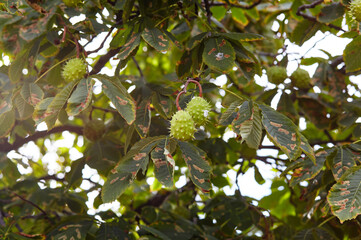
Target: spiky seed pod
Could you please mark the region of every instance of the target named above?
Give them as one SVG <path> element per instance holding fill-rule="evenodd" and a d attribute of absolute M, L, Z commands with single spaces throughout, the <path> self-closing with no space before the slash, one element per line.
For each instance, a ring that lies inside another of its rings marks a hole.
<path fill-rule="evenodd" d="M 200 126 L 206 123 L 208 119 L 208 113 L 211 109 L 211 106 L 204 98 L 200 97 L 195 97 L 187 104 L 186 111 L 190 114 L 194 121 L 196 126 Z"/>
<path fill-rule="evenodd" d="M 83 134 L 87 139 L 91 141 L 95 141 L 101 138 L 105 132 L 105 126 L 103 121 L 102 120 L 94 119 L 86 123 L 83 129 Z"/>
<path fill-rule="evenodd" d="M 81 59 L 77 58 L 72 58 L 74 59 L 70 59 L 65 65 L 62 71 L 62 77 L 67 81 L 65 82 L 69 82 L 83 78 L 86 73 L 86 66 L 85 62 Z"/>
<path fill-rule="evenodd" d="M 180 110 L 174 114 L 171 120 L 170 134 L 175 138 L 176 138 L 182 141 L 187 141 L 192 139 L 195 132 L 196 131 L 194 122 L 190 114 L 184 110 Z"/>
<path fill-rule="evenodd" d="M 288 77 L 287 73 L 286 68 L 278 66 L 273 66 L 267 69 L 267 74 L 269 82 L 270 82 L 277 85 L 283 83 L 286 78 Z"/>
<path fill-rule="evenodd" d="M 361 0 L 355 0 L 351 2 L 349 8 L 350 6 L 350 11 L 351 15 L 356 21 L 361 22 Z"/>
<path fill-rule="evenodd" d="M 82 0 L 63 0 L 64 4 L 68 7 L 76 7 L 80 5 L 81 3 L 82 5 Z"/>
<path fill-rule="evenodd" d="M 291 78 L 292 84 L 294 86 L 301 89 L 305 89 L 310 87 L 310 81 L 311 79 L 308 72 L 306 70 L 299 68 L 293 72 L 290 78 Z"/>

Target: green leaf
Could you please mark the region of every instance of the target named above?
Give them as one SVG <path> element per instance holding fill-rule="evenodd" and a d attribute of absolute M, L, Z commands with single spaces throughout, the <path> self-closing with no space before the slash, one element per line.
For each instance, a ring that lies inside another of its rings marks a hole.
<path fill-rule="evenodd" d="M 329 192 L 327 199 L 329 204 L 330 204 L 332 213 L 339 218 L 340 222 L 342 223 L 347 220 L 353 219 L 361 213 L 361 166 L 357 166 L 351 168 L 340 178 L 336 184 L 334 184 Z"/>
<path fill-rule="evenodd" d="M 224 126 L 226 126 L 232 123 L 235 118 L 236 118 L 237 114 L 235 111 L 238 106 L 239 106 L 241 102 L 240 100 L 237 100 L 232 102 L 225 112 L 223 112 L 220 118 L 219 123 L 220 124 Z"/>
<path fill-rule="evenodd" d="M 302 46 L 304 42 L 305 42 L 315 35 L 316 32 L 320 29 L 321 25 L 320 23 L 307 20 L 307 19 L 302 20 L 304 21 L 299 22 L 293 31 L 290 37 L 290 40 L 300 46 Z"/>
<path fill-rule="evenodd" d="M 18 114 L 17 119 L 22 120 L 29 118 L 33 114 L 34 110 L 33 106 L 26 102 L 19 92 L 15 95 L 14 101 L 16 108 Z"/>
<path fill-rule="evenodd" d="M 300 146 L 302 150 L 311 160 L 314 164 L 316 164 L 316 160 L 314 150 L 310 144 L 309 144 L 307 139 L 300 132 L 299 134 L 301 142 Z"/>
<path fill-rule="evenodd" d="M 142 36 L 145 41 L 154 48 L 159 51 L 167 51 L 169 47 L 169 41 L 163 33 L 157 28 L 145 28 L 143 32 L 142 31 Z"/>
<path fill-rule="evenodd" d="M 123 6 L 122 17 L 123 23 L 126 23 L 129 18 L 133 8 L 135 0 L 124 0 L 124 2 L 125 2 Z"/>
<path fill-rule="evenodd" d="M 1 114 L 0 117 L 0 138 L 5 137 L 11 130 L 15 123 L 15 111 L 13 110 L 11 110 Z"/>
<path fill-rule="evenodd" d="M 246 101 L 241 105 L 236 117 L 232 123 L 233 129 L 237 135 L 240 135 L 242 139 L 242 143 L 244 140 L 250 148 L 257 149 L 261 141 L 262 133 L 262 129 L 261 118 L 260 113 L 258 107 L 253 105 L 252 102 Z"/>
<path fill-rule="evenodd" d="M 102 223 L 99 228 L 99 229 L 96 234 L 96 240 L 103 240 L 107 239 L 116 240 L 120 240 L 127 239 L 128 235 L 122 228 L 122 226 L 120 223 L 113 221 L 115 222 L 110 222 Z"/>
<path fill-rule="evenodd" d="M 334 177 L 336 181 L 339 180 L 348 169 L 356 165 L 353 154 L 349 149 L 341 147 L 337 147 L 336 150 L 335 154 L 333 156 L 332 167 L 331 169 Z"/>
<path fill-rule="evenodd" d="M 189 51 L 193 49 L 193 48 L 197 46 L 202 42 L 203 42 L 203 41 L 208 34 L 208 32 L 203 32 L 191 38 L 187 44 L 187 50 Z"/>
<path fill-rule="evenodd" d="M 106 181 L 103 186 L 102 191 L 102 196 L 103 202 L 110 202 L 116 200 L 125 190 L 134 179 L 139 170 L 142 169 L 144 173 L 149 161 L 149 153 L 159 142 L 161 140 L 165 138 L 164 136 L 159 136 L 157 137 L 152 137 L 143 139 L 138 142 L 134 144 L 130 151 L 124 156 L 120 162 L 115 168 L 111 170 L 108 176 Z"/>
<path fill-rule="evenodd" d="M 48 234 L 47 235 L 46 239 L 63 240 L 67 239 L 78 240 L 85 240 L 88 232 L 92 225 L 93 225 L 93 221 L 89 220 L 84 220 L 80 219 L 76 219 L 76 221 L 70 223 L 68 222 L 59 226 Z"/>
<path fill-rule="evenodd" d="M 317 17 L 319 22 L 324 23 L 330 23 L 344 16 L 345 8 L 341 3 L 337 2 L 338 3 L 332 3 L 329 5 L 327 5 L 321 9 L 321 11 L 318 15 Z"/>
<path fill-rule="evenodd" d="M 237 22 L 245 26 L 246 25 L 247 25 L 249 21 L 245 14 L 244 10 L 243 10 L 240 8 L 233 7 L 232 9 L 231 7 L 232 17 L 236 22 Z"/>
<path fill-rule="evenodd" d="M 154 235 L 155 236 L 159 237 L 164 240 L 171 240 L 171 238 L 170 238 L 166 235 L 160 231 L 152 227 L 143 225 L 140 225 L 140 228 Z"/>
<path fill-rule="evenodd" d="M 227 33 L 221 33 L 221 36 L 223 36 L 229 39 L 241 42 L 246 41 L 246 42 L 251 41 L 256 41 L 263 40 L 264 38 L 263 36 L 258 34 L 252 33 L 244 33 L 231 32 Z"/>
<path fill-rule="evenodd" d="M 323 105 L 317 100 L 310 97 L 304 96 L 298 98 L 298 103 L 300 107 L 301 110 L 305 113 L 306 117 L 320 129 L 324 129 L 328 127 L 330 123 L 330 119 L 328 118 L 327 117 L 327 112 L 328 114 L 326 107 Z"/>
<path fill-rule="evenodd" d="M 151 153 L 151 158 L 154 164 L 154 173 L 157 180 L 162 184 L 167 187 L 173 187 L 174 183 L 173 179 L 174 173 L 175 162 L 170 152 L 169 142 L 167 145 L 167 140 L 161 140 Z"/>
<path fill-rule="evenodd" d="M 270 107 L 265 105 L 260 105 L 260 108 L 262 111 L 263 118 L 262 119 L 263 124 L 271 141 L 283 151 L 289 158 L 291 160 L 297 159 L 301 153 L 300 143 L 301 144 L 299 133 L 297 128 L 292 121 L 282 114 L 279 113 Z"/>
<path fill-rule="evenodd" d="M 340 238 L 338 238 L 325 229 L 321 228 L 312 228 L 308 229 L 305 229 L 301 231 L 297 232 L 293 239 L 294 240 L 318 240 L 323 239 L 332 240 L 336 240 Z"/>
<path fill-rule="evenodd" d="M 151 116 L 150 105 L 150 101 L 146 100 L 143 100 L 137 107 L 136 117 L 135 124 L 135 128 L 140 136 L 143 138 L 147 136 L 151 122 Z"/>
<path fill-rule="evenodd" d="M 78 83 L 80 81 L 78 80 L 69 83 L 57 94 L 48 106 L 45 113 L 45 119 L 44 119 L 49 129 L 53 128 L 54 125 L 56 120 L 57 119 L 61 109 L 63 108 L 74 88 Z"/>
<path fill-rule="evenodd" d="M 123 60 L 127 58 L 133 51 L 133 50 L 139 46 L 140 42 L 140 33 L 136 33 L 134 32 L 130 35 L 130 39 L 128 39 L 125 45 L 121 48 L 119 53 L 117 57 L 118 59 Z"/>
<path fill-rule="evenodd" d="M 178 143 L 183 155 L 183 159 L 184 159 L 188 167 L 191 180 L 194 184 L 202 189 L 202 191 L 207 192 L 211 189 L 210 176 L 211 168 L 206 160 L 206 155 L 204 151 L 193 145 L 189 143 L 180 141 Z"/>
<path fill-rule="evenodd" d="M 346 47 L 343 53 L 344 61 L 345 59 L 346 68 L 346 72 L 355 72 L 361 70 L 361 47 L 360 49 L 361 41 L 361 36 L 357 36 L 359 37 L 354 38 Z"/>
<path fill-rule="evenodd" d="M 112 167 L 113 169 L 122 156 L 119 150 L 119 145 L 110 140 L 105 137 L 105 138 L 95 142 L 89 146 L 85 153 L 86 160 L 86 164 L 93 168 L 97 170 L 99 174 L 107 176 Z"/>
<path fill-rule="evenodd" d="M 42 90 L 37 84 L 33 83 L 24 83 L 24 84 L 21 90 L 21 96 L 30 104 L 34 106 L 35 106 L 42 100 L 44 96 L 44 92 Z"/>
<path fill-rule="evenodd" d="M 192 64 L 192 53 L 188 51 L 184 51 L 184 52 L 180 60 L 177 62 L 176 69 L 177 76 L 180 78 L 183 78 L 189 75 L 190 70 L 191 72 Z"/>
<path fill-rule="evenodd" d="M 211 38 L 207 40 L 206 39 L 205 45 L 202 56 L 203 60 L 209 67 L 213 69 L 221 72 L 224 73 L 231 70 L 235 66 L 234 62 L 235 58 L 235 52 L 231 44 L 226 40 L 222 38 L 218 37 L 219 38 Z"/>
<path fill-rule="evenodd" d="M 120 81 L 112 82 L 103 77 L 101 77 L 97 76 L 97 77 L 103 84 L 103 90 L 106 96 L 108 97 L 122 117 L 126 120 L 128 124 L 132 124 L 135 120 L 136 116 L 136 109 L 134 101 L 131 97 L 126 91 L 122 84 L 121 85 Z"/>
<path fill-rule="evenodd" d="M 86 78 L 81 80 L 74 91 L 73 92 L 68 100 L 68 104 L 66 110 L 69 116 L 74 116 L 78 114 L 84 110 L 88 107 L 92 99 L 92 90 L 93 86 L 92 82 L 90 78 Z"/>

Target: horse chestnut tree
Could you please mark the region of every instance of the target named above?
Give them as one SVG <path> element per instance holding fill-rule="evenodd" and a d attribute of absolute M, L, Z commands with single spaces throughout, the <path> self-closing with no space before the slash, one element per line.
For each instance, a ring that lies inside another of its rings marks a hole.
<path fill-rule="evenodd" d="M 318 0 L 256 0 L 236 1 L 206 0 L 44 0 L 40 1 L 18 0 L 0 2 L 0 239 L 52 239 L 56 240 L 91 239 L 359 239 L 361 235 L 361 172 L 360 75 L 361 68 L 360 1 Z"/>

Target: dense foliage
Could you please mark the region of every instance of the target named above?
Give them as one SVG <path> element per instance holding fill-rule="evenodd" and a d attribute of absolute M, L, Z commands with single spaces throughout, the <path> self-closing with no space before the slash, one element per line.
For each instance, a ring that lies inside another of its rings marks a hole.
<path fill-rule="evenodd" d="M 246 1 L 188 0 L 9 0 L 0 2 L 0 239 L 55 239 L 59 240 L 96 239 L 361 239 L 361 143 L 357 141 L 361 135 L 361 93 L 356 81 L 361 69 L 360 1 L 336 0 L 252 0 Z M 287 42 L 301 46 L 317 34 L 327 34 L 351 40 L 340 57 L 324 51 L 324 57 L 307 57 L 288 51 Z M 264 183 L 260 162 L 272 167 L 277 177 L 272 180 L 271 193 L 259 200 L 243 195 L 238 186 L 247 184 L 230 177 L 234 172 L 238 176 L 252 170 L 259 185 Z M 292 60 L 298 63 L 299 68 L 293 72 L 286 71 Z M 317 66 L 311 77 L 304 67 Z M 206 99 L 188 104 L 194 96 Z"/>

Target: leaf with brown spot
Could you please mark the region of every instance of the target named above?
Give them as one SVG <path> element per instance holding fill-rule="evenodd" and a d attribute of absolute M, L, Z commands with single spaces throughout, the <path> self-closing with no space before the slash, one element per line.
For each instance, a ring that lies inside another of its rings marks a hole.
<path fill-rule="evenodd" d="M 175 164 L 172 156 L 169 150 L 170 148 L 169 144 L 168 139 L 165 139 L 160 141 L 156 148 L 151 152 L 151 158 L 154 164 L 154 170 L 155 178 L 162 184 L 167 187 L 173 187 L 174 183 L 173 179 L 174 175 L 174 166 Z"/>
<path fill-rule="evenodd" d="M 92 82 L 90 78 L 86 78 L 81 80 L 76 88 L 68 100 L 68 102 L 66 110 L 69 116 L 74 116 L 78 114 L 84 110 L 88 107 L 90 103 L 92 98 L 93 86 Z"/>
<path fill-rule="evenodd" d="M 337 147 L 332 157 L 332 164 L 331 169 L 334 177 L 336 181 L 340 179 L 345 172 L 350 168 L 356 165 L 356 163 L 354 159 L 354 156 L 350 150 L 346 148 L 341 147 Z"/>
<path fill-rule="evenodd" d="M 262 111 L 262 122 L 269 137 L 272 142 L 277 146 L 288 156 L 290 160 L 294 160 L 298 158 L 302 152 L 301 147 L 301 138 L 297 128 L 291 120 L 282 114 L 277 112 L 272 108 L 268 106 L 264 105 L 258 105 Z"/>
<path fill-rule="evenodd" d="M 356 218 L 361 212 L 361 166 L 354 166 L 347 171 L 332 187 L 329 192 L 327 198 L 329 205 L 330 203 L 332 213 L 339 218 L 340 222 L 343 223 L 344 221 Z"/>
<path fill-rule="evenodd" d="M 159 136 L 155 137 L 151 137 L 143 139 L 134 144 L 130 150 L 122 159 L 114 169 L 110 171 L 106 181 L 103 186 L 102 191 L 102 196 L 103 202 L 109 202 L 113 201 L 120 196 L 134 179 L 139 170 L 142 170 L 144 174 L 149 162 L 149 154 L 152 149 L 163 139 L 165 139 L 165 136 Z"/>
<path fill-rule="evenodd" d="M 145 28 L 141 35 L 144 40 L 151 46 L 157 50 L 160 51 L 167 51 L 169 47 L 169 41 L 167 37 L 162 33 L 162 31 L 157 28 Z"/>
<path fill-rule="evenodd" d="M 234 61 L 236 57 L 235 52 L 232 46 L 228 41 L 223 38 L 219 37 L 215 38 L 211 38 L 205 41 L 205 45 L 202 56 L 203 60 L 203 62 L 207 64 L 210 68 L 220 72 L 225 73 L 231 70 L 235 65 Z"/>
<path fill-rule="evenodd" d="M 149 129 L 151 122 L 151 118 L 150 101 L 148 100 L 143 100 L 137 107 L 135 124 L 135 128 L 140 136 L 142 138 L 146 137 L 149 131 Z"/>
<path fill-rule="evenodd" d="M 328 127 L 330 123 L 330 119 L 328 118 L 327 117 L 327 111 L 326 107 L 317 100 L 310 97 L 304 96 L 298 98 L 298 103 L 301 109 L 305 114 L 307 118 L 319 128 L 324 129 Z"/>
<path fill-rule="evenodd" d="M 100 80 L 103 84 L 103 90 L 105 94 L 110 100 L 114 105 L 116 109 L 120 114 L 127 122 L 128 124 L 132 124 L 135 120 L 136 116 L 136 110 L 135 103 L 133 99 L 125 89 L 124 87 L 119 80 L 115 79 L 110 79 L 100 75 L 93 76 Z"/>
<path fill-rule="evenodd" d="M 210 178 L 211 168 L 207 161 L 205 160 L 206 156 L 205 152 L 197 147 L 187 142 L 183 142 L 179 141 L 178 143 L 182 153 L 185 161 L 188 167 L 190 177 L 193 183 L 200 188 L 205 191 L 209 191 L 211 188 Z"/>

